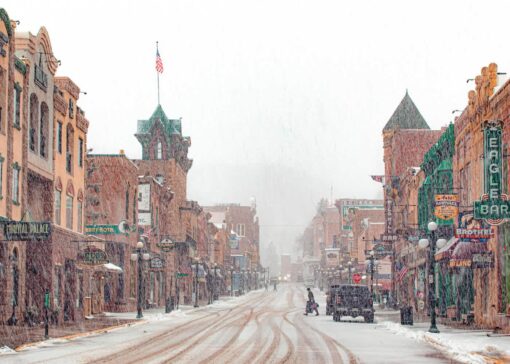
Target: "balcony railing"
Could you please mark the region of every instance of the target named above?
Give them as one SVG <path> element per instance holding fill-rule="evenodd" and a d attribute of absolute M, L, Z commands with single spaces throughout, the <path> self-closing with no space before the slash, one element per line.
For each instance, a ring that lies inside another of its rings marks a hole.
<path fill-rule="evenodd" d="M 46 91 L 47 90 L 48 82 L 47 76 L 46 74 L 40 66 L 36 65 L 35 64 L 34 74 L 34 78 L 35 84 L 39 86 L 42 90 Z"/>

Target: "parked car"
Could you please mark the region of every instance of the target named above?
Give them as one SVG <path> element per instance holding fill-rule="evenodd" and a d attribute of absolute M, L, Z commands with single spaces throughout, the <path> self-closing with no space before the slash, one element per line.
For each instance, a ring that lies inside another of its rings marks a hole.
<path fill-rule="evenodd" d="M 332 294 L 333 300 L 333 321 L 340 321 L 342 316 L 350 316 L 354 318 L 360 316 L 364 317 L 365 322 L 370 323 L 374 322 L 374 315 L 373 300 L 368 286 L 362 285 L 358 285 L 344 284 L 335 289 Z"/>
<path fill-rule="evenodd" d="M 334 307 L 333 302 L 334 304 L 333 299 L 335 291 L 340 285 L 338 284 L 333 284 L 335 285 L 330 285 L 328 290 L 326 293 L 326 315 L 331 315 L 333 312 Z"/>

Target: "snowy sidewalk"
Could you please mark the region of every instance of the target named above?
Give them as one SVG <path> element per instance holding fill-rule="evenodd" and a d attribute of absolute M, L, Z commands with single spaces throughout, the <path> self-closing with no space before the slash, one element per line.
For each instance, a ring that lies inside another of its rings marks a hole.
<path fill-rule="evenodd" d="M 464 363 L 503 363 L 510 362 L 510 336 L 487 336 L 492 332 L 481 330 L 464 330 L 451 328 L 443 325 L 438 325 L 439 334 L 429 333 L 428 330 L 431 323 L 426 322 L 416 323 L 412 326 L 403 326 L 398 323 L 387 321 L 379 321 L 379 325 L 384 327 L 394 334 L 404 336 L 420 342 L 429 344 L 456 361 Z"/>

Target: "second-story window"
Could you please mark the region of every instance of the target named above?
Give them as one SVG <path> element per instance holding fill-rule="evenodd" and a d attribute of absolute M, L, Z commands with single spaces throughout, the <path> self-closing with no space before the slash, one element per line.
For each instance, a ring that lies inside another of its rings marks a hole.
<path fill-rule="evenodd" d="M 83 212 L 82 203 L 83 202 L 79 201 L 77 203 L 77 228 L 78 232 L 82 233 L 82 228 Z"/>
<path fill-rule="evenodd" d="M 14 118 L 13 123 L 15 127 L 20 128 L 20 123 L 21 117 L 20 119 L 21 109 L 21 88 L 18 83 L 16 83 L 14 89 L 15 87 L 14 100 Z"/>
<path fill-rule="evenodd" d="M 245 235 L 245 225 L 243 224 L 237 224 L 237 231 L 236 231 L 238 235 L 244 237 Z"/>
<path fill-rule="evenodd" d="M 66 169 L 68 173 L 72 174 L 73 170 L 73 161 L 74 139 L 74 131 L 73 127 L 69 122 L 66 127 Z"/>
<path fill-rule="evenodd" d="M 21 167 L 17 164 L 19 163 L 14 163 L 13 166 L 13 177 L 12 182 L 13 180 L 12 189 L 12 200 L 14 204 L 18 204 L 20 203 L 19 198 L 19 189 L 20 171 Z"/>
<path fill-rule="evenodd" d="M 82 138 L 80 136 L 79 140 L 78 149 L 78 161 L 79 167 L 83 167 L 83 152 L 84 142 Z"/>
<path fill-rule="evenodd" d="M 0 199 L 2 198 L 3 184 L 3 165 L 4 159 L 0 154 Z"/>
<path fill-rule="evenodd" d="M 72 99 L 70 97 L 69 102 L 68 110 L 69 112 L 69 116 L 71 119 L 74 118 L 74 104 Z"/>
<path fill-rule="evenodd" d="M 55 189 L 54 203 L 54 207 L 55 211 L 54 210 L 55 218 L 55 222 L 57 225 L 61 225 L 61 191 Z"/>
<path fill-rule="evenodd" d="M 62 154 L 62 139 L 63 129 L 62 131 L 63 126 L 61 121 L 58 121 L 57 124 L 57 150 L 59 154 Z"/>
<path fill-rule="evenodd" d="M 66 227 L 71 230 L 73 229 L 73 197 L 71 196 L 66 196 Z"/>

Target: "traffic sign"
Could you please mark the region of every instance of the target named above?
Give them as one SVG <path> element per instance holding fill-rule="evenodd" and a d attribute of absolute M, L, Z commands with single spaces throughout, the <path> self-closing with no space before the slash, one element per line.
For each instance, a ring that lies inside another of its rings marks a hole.
<path fill-rule="evenodd" d="M 362 276 L 358 273 L 353 274 L 353 278 L 352 276 L 354 283 L 356 283 L 357 284 L 361 282 Z"/>

